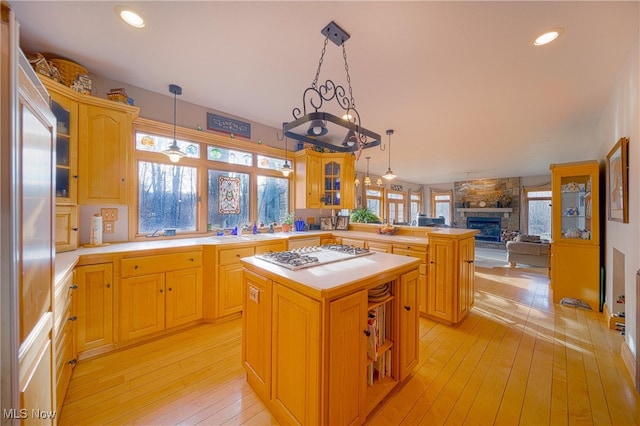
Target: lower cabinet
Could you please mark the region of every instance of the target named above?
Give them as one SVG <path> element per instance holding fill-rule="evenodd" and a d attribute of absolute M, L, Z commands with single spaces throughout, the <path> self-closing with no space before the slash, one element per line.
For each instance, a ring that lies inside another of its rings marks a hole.
<path fill-rule="evenodd" d="M 119 298 L 118 302 L 119 320 L 119 341 L 131 340 L 157 333 L 170 328 L 196 321 L 202 318 L 202 251 L 188 251 L 171 254 L 162 254 L 121 259 L 121 277 L 119 283 Z"/>
<path fill-rule="evenodd" d="M 426 273 L 427 251 L 427 245 L 420 245 L 396 244 L 398 243 L 392 245 L 391 252 L 394 254 L 409 256 L 421 259 L 422 261 L 419 270 L 418 294 L 419 308 L 419 312 L 423 314 L 427 314 L 427 277 Z"/>
<path fill-rule="evenodd" d="M 76 287 L 74 280 L 74 275 L 73 271 L 69 271 L 56 285 L 54 294 L 53 317 L 53 339 L 52 337 L 54 351 L 56 399 L 56 408 L 60 413 L 77 358 L 74 341 L 74 337 L 76 329 L 77 316 L 75 312 L 74 300 L 74 295 Z"/>
<path fill-rule="evenodd" d="M 217 256 L 217 291 L 215 292 L 217 296 L 217 317 L 220 317 L 240 312 L 242 309 L 243 297 L 243 269 L 240 259 L 270 251 L 281 251 L 285 250 L 285 241 L 280 241 L 276 242 L 270 241 L 247 247 L 233 247 L 223 246 L 216 248 Z"/>
<path fill-rule="evenodd" d="M 75 296 L 76 300 L 77 323 L 77 353 L 94 350 L 109 348 L 114 344 L 113 323 L 113 263 L 102 263 L 98 264 L 76 267 L 75 270 L 77 287 Z"/>
<path fill-rule="evenodd" d="M 56 205 L 55 210 L 55 228 L 56 252 L 64 252 L 74 250 L 78 248 L 79 233 L 78 222 L 78 215 L 77 206 L 73 205 Z"/>
<path fill-rule="evenodd" d="M 318 299 L 298 292 L 281 283 L 262 275 L 259 270 L 245 269 L 243 296 L 243 365 L 247 372 L 247 380 L 281 424 L 363 424 L 369 414 L 400 381 L 407 377 L 418 362 L 418 305 L 417 298 L 419 271 L 415 269 L 390 279 L 391 292 L 388 298 L 374 303 L 368 301 L 368 288 L 381 284 L 376 283 L 334 300 Z M 378 327 L 370 326 L 370 320 L 377 315 Z M 323 395 L 322 389 L 327 389 L 327 395 Z"/>
<path fill-rule="evenodd" d="M 429 274 L 427 284 L 427 315 L 435 319 L 452 324 L 461 321 L 468 313 L 474 303 L 474 271 L 475 241 L 473 235 L 459 238 L 429 234 L 429 264 L 428 268 Z"/>

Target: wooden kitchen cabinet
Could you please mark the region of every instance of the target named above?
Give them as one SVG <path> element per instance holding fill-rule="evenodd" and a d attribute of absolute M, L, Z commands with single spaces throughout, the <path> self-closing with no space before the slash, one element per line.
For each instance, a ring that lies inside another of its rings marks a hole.
<path fill-rule="evenodd" d="M 67 205 L 57 204 L 55 208 L 55 230 L 56 252 L 64 252 L 74 250 L 78 248 L 79 235 L 78 220 L 78 207 L 75 205 Z"/>
<path fill-rule="evenodd" d="M 120 260 L 121 277 L 119 283 L 118 317 L 119 321 L 119 341 L 127 341 L 158 333 L 170 328 L 200 320 L 202 316 L 202 251 L 191 250 L 169 254 L 154 254 L 143 256 L 127 257 Z"/>
<path fill-rule="evenodd" d="M 554 164 L 550 166 L 552 177 L 552 231 L 550 284 L 552 289 L 553 303 L 559 303 L 564 298 L 574 298 L 587 302 L 594 311 L 602 310 L 600 282 L 600 228 L 599 162 L 593 160 L 574 163 Z"/>
<path fill-rule="evenodd" d="M 79 107 L 79 204 L 127 204 L 128 200 L 127 189 L 129 182 L 127 171 L 127 163 L 130 149 L 133 117 L 137 112 L 111 101 L 110 105 L 100 106 L 81 103 Z"/>
<path fill-rule="evenodd" d="M 127 174 L 127 164 L 131 149 L 132 131 L 132 123 L 139 113 L 139 108 L 97 97 L 79 93 L 59 83 L 47 78 L 41 79 L 50 94 L 54 103 L 52 108 L 58 118 L 57 141 L 56 187 L 57 203 L 76 204 L 127 204 L 128 200 L 127 186 L 130 180 Z"/>
<path fill-rule="evenodd" d="M 416 264 L 391 272 L 384 278 L 370 278 L 348 293 L 332 298 L 307 295 L 278 280 L 278 274 L 267 272 L 249 260 L 244 260 L 243 362 L 248 381 L 281 424 L 363 424 L 367 416 L 418 363 L 418 316 L 417 297 L 419 272 Z M 370 311 L 380 313 L 379 326 L 385 330 L 385 340 L 377 347 L 378 360 L 374 361 L 368 354 L 367 344 L 373 334 L 368 325 Z M 369 302 L 367 290 L 385 283 L 390 286 L 390 295 L 382 301 Z M 368 374 L 374 365 L 386 365 L 386 373 Z"/>
<path fill-rule="evenodd" d="M 215 304 L 217 308 L 216 318 L 241 312 L 243 303 L 243 268 L 240 259 L 270 251 L 284 251 L 287 243 L 283 240 L 279 241 L 267 241 L 255 243 L 250 246 L 243 245 L 239 246 L 221 246 L 215 248 L 217 261 L 217 265 L 215 289 L 214 293 L 216 297 Z"/>
<path fill-rule="evenodd" d="M 113 329 L 113 263 L 102 263 L 93 265 L 79 266 L 75 268 L 76 280 L 77 287 L 76 292 L 77 332 L 77 350 L 79 355 L 84 352 L 105 350 L 112 347 L 114 342 Z"/>
<path fill-rule="evenodd" d="M 418 294 L 418 287 L 420 283 L 419 273 L 417 270 L 401 275 L 400 282 L 399 295 L 400 299 L 399 332 L 399 340 L 401 346 L 399 352 L 399 380 L 403 381 L 418 364 L 419 350 L 419 317 Z"/>
<path fill-rule="evenodd" d="M 429 258 L 427 286 L 427 316 L 449 324 L 456 324 L 464 318 L 474 304 L 474 270 L 475 241 L 473 236 L 477 231 L 450 228 L 433 233 L 428 232 Z"/>
<path fill-rule="evenodd" d="M 295 175 L 295 200 L 296 208 L 307 208 L 350 209 L 355 207 L 355 156 L 350 153 L 320 153 L 309 149 L 296 152 Z"/>
<path fill-rule="evenodd" d="M 421 259 L 422 262 L 419 267 L 418 298 L 419 312 L 425 315 L 427 314 L 427 274 L 426 276 L 427 249 L 426 245 L 406 244 L 400 244 L 396 243 L 391 246 L 391 252 L 394 254 L 409 256 Z"/>
<path fill-rule="evenodd" d="M 56 400 L 56 409 L 60 412 L 72 374 L 74 368 L 77 362 L 77 356 L 75 346 L 75 325 L 77 321 L 74 300 L 74 294 L 77 287 L 75 283 L 73 271 L 69 271 L 63 278 L 56 283 L 54 293 L 53 316 L 53 331 L 52 340 L 54 349 Z"/>

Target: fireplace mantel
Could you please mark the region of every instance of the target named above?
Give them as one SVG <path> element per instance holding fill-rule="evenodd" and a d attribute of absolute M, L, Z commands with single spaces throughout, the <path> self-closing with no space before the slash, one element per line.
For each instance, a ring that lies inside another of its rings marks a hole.
<path fill-rule="evenodd" d="M 457 208 L 457 212 L 461 213 L 463 216 L 467 213 L 502 213 L 504 217 L 509 217 L 509 213 L 513 212 L 513 208 Z"/>

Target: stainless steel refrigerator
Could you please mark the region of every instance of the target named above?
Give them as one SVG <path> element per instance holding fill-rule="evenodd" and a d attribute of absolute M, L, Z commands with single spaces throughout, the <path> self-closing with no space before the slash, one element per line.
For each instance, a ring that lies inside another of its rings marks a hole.
<path fill-rule="evenodd" d="M 26 423 L 52 424 L 56 421 L 51 418 L 55 406 L 54 377 L 54 360 L 52 340 L 52 296 L 55 248 L 54 229 L 54 153 L 55 118 L 49 108 L 49 98 L 38 78 L 19 48 L 19 26 L 7 2 L 2 2 L 2 26 L 0 36 L 0 229 L 0 353 L 2 424 Z"/>

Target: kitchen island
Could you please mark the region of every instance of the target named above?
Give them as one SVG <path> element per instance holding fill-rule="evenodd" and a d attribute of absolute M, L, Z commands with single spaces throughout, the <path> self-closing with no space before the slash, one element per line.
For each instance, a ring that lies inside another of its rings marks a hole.
<path fill-rule="evenodd" d="M 280 423 L 327 425 L 362 424 L 368 415 L 396 385 L 406 378 L 418 362 L 418 289 L 420 260 L 412 257 L 381 253 L 373 254 L 352 259 L 295 270 L 267 262 L 255 256 L 241 259 L 244 269 L 243 302 L 243 364 L 247 372 L 247 380 Z M 388 289 L 387 293 L 380 296 L 381 289 Z"/>

